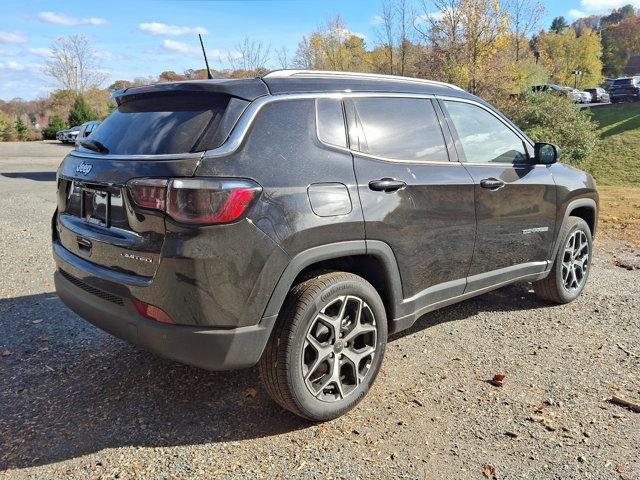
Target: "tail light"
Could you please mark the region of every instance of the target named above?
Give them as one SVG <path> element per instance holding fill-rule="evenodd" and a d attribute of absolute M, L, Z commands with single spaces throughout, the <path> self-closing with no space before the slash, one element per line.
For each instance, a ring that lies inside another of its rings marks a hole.
<path fill-rule="evenodd" d="M 226 223 L 233 222 L 242 216 L 255 198 L 259 195 L 262 187 L 251 181 L 242 179 L 190 178 L 188 179 L 135 179 L 128 182 L 127 186 L 135 203 L 140 207 L 162 211 L 178 222 L 203 225 Z"/>

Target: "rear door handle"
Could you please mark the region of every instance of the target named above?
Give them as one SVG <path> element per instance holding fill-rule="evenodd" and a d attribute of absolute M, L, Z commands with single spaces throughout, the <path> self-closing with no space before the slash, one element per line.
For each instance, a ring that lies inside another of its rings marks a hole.
<path fill-rule="evenodd" d="M 404 188 L 406 185 L 406 183 L 402 181 L 396 180 L 392 178 L 382 178 L 382 179 L 369 182 L 369 188 L 374 191 L 392 192 Z"/>
<path fill-rule="evenodd" d="M 493 178 L 490 178 L 484 179 L 480 181 L 480 186 L 483 188 L 491 190 L 497 190 L 505 186 L 505 182 L 501 180 L 491 177 Z"/>

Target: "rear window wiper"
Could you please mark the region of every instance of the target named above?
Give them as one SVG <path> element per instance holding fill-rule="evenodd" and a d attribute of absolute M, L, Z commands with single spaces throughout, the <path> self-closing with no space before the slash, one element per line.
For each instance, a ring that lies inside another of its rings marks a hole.
<path fill-rule="evenodd" d="M 81 141 L 80 145 L 85 148 L 103 154 L 108 154 L 109 150 L 101 142 L 92 139 L 89 139 Z"/>

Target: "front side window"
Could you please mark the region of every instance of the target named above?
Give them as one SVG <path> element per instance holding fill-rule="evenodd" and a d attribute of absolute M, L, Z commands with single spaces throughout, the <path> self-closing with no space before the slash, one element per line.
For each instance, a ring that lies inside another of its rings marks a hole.
<path fill-rule="evenodd" d="M 467 163 L 527 163 L 527 155 L 522 139 L 517 135 L 501 121 L 493 115 L 480 107 L 467 103 L 452 101 L 445 101 L 446 107 L 462 145 Z"/>
<path fill-rule="evenodd" d="M 393 160 L 414 161 L 418 162 L 431 161 L 449 161 L 442 130 L 432 103 L 429 99 L 405 98 L 353 98 L 352 103 L 355 110 L 351 113 L 357 117 L 350 125 L 350 144 L 352 149 L 368 154 Z"/>

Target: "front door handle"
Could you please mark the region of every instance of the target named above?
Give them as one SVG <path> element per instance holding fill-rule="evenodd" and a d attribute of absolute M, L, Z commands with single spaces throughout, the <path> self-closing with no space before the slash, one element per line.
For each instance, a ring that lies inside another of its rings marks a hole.
<path fill-rule="evenodd" d="M 369 188 L 374 191 L 392 192 L 404 188 L 406 185 L 406 183 L 402 181 L 396 180 L 392 178 L 382 178 L 382 179 L 369 182 Z"/>
<path fill-rule="evenodd" d="M 490 178 L 484 179 L 480 181 L 480 186 L 483 188 L 491 190 L 497 190 L 505 186 L 505 182 L 501 180 L 492 177 Z"/>

